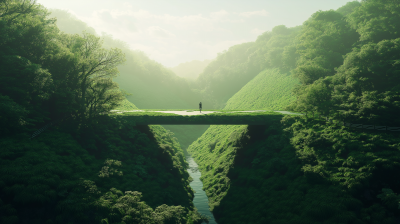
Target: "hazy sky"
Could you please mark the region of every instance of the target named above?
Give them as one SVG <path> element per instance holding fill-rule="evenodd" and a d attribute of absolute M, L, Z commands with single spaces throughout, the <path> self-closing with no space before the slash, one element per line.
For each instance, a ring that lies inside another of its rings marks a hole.
<path fill-rule="evenodd" d="M 266 31 L 270 31 L 273 27 L 281 24 L 291 27 L 300 25 L 318 10 L 338 9 L 350 0 L 195 0 L 80 0 L 70 0 L 66 1 L 56 0 L 36 0 L 47 8 L 54 8 L 67 10 L 96 30 L 99 35 L 103 32 L 110 34 L 115 38 L 127 42 L 132 49 L 142 50 L 151 58 L 168 67 L 172 67 L 184 62 L 195 60 L 214 59 L 217 53 L 227 49 L 232 45 L 256 40 L 257 36 Z"/>

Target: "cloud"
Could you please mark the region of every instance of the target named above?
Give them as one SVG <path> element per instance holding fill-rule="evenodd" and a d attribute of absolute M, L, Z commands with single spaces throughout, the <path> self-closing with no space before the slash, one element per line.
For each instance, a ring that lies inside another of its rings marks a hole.
<path fill-rule="evenodd" d="M 137 31 L 136 20 L 134 17 L 127 15 L 122 15 L 118 17 L 118 18 L 120 22 L 121 25 L 122 23 L 124 27 L 131 31 Z"/>
<path fill-rule="evenodd" d="M 167 38 L 171 37 L 175 37 L 175 35 L 168 31 L 158 26 L 152 26 L 147 29 L 147 30 L 150 35 L 154 37 Z"/>
<path fill-rule="evenodd" d="M 210 13 L 211 18 L 212 18 L 216 19 L 221 18 L 230 14 L 228 12 L 224 10 L 219 10 L 221 11 L 215 12 Z"/>
<path fill-rule="evenodd" d="M 137 22 L 133 16 L 121 13 L 117 11 L 103 9 L 103 10 L 94 11 L 91 15 L 77 16 L 80 20 L 86 22 L 90 26 L 94 28 L 99 33 L 105 32 L 106 33 L 113 33 L 120 32 L 128 30 L 132 32 L 138 32 L 138 29 L 136 24 Z"/>
<path fill-rule="evenodd" d="M 109 11 L 102 11 L 98 12 L 98 18 L 105 22 L 113 22 L 114 20 L 114 18 Z"/>
<path fill-rule="evenodd" d="M 265 10 L 259 10 L 261 11 L 257 11 L 245 12 L 239 13 L 239 15 L 244 17 L 259 16 L 268 16 L 269 13 Z"/>
<path fill-rule="evenodd" d="M 165 65 L 169 67 L 173 67 L 183 62 L 189 61 L 194 59 L 199 60 L 213 59 L 217 57 L 217 54 L 229 49 L 232 45 L 240 44 L 249 41 L 244 39 L 239 39 L 237 40 L 230 40 L 220 41 L 213 43 L 208 43 L 201 41 L 193 41 L 195 42 L 187 41 L 177 40 L 173 42 L 169 42 L 170 45 L 158 45 L 134 44 L 132 47 L 135 49 L 143 51 L 152 59 L 161 62 Z M 186 50 L 190 48 L 190 51 Z"/>

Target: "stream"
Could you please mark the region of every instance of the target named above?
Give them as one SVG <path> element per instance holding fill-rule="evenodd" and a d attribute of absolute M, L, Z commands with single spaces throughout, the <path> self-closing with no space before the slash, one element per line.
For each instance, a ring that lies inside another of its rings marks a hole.
<path fill-rule="evenodd" d="M 186 158 L 187 163 L 188 162 L 190 169 L 187 170 L 189 174 L 193 179 L 193 180 L 190 184 L 190 185 L 193 189 L 195 191 L 194 198 L 193 202 L 195 207 L 198 209 L 199 213 L 200 213 L 212 218 L 209 220 L 209 224 L 217 224 L 212 213 L 209 210 L 208 202 L 208 198 L 206 195 L 205 191 L 202 190 L 203 186 L 203 185 L 200 179 L 201 175 L 200 171 L 198 170 L 198 166 L 191 156 L 189 154 Z"/>

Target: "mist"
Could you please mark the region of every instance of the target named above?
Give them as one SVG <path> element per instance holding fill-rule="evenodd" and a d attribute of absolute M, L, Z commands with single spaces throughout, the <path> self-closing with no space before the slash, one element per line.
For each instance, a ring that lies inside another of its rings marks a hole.
<path fill-rule="evenodd" d="M 46 0 L 38 0 L 37 2 L 48 8 L 65 10 L 94 29 L 98 35 L 105 33 L 127 43 L 131 49 L 143 51 L 152 59 L 167 67 L 174 67 L 181 63 L 197 60 L 212 60 L 221 52 L 236 44 L 253 41 L 262 33 L 270 30 L 277 25 L 284 25 L 288 27 L 292 27 L 300 25 L 312 15 L 315 11 L 322 10 L 336 9 L 345 4 L 347 0 L 310 0 L 298 1 L 294 0 L 276 1 L 258 1 L 254 0 L 246 1 L 203 1 L 199 2 L 189 1 L 125 1 L 121 0 L 113 1 L 82 1 L 72 0 L 67 2 Z"/>

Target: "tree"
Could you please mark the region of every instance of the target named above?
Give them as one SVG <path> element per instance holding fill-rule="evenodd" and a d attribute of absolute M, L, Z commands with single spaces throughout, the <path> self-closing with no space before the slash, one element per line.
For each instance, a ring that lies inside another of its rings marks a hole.
<path fill-rule="evenodd" d="M 0 133 L 3 135 L 14 134 L 21 130 L 24 126 L 26 122 L 26 116 L 28 111 L 23 107 L 15 102 L 7 96 L 0 95 Z"/>
<path fill-rule="evenodd" d="M 50 20 L 46 18 L 47 12 L 43 7 L 35 4 L 35 1 L 23 0 L 4 0 L 0 2 L 0 94 L 6 95 L 11 98 L 14 102 L 22 107 L 26 110 L 25 124 L 41 123 L 47 120 L 47 113 L 44 107 L 51 93 L 52 78 L 50 73 L 42 65 L 42 63 L 51 49 L 52 44 L 51 39 L 53 39 L 57 32 L 57 28 L 53 25 L 54 20 Z"/>
<path fill-rule="evenodd" d="M 359 49 L 355 49 L 347 55 L 342 66 L 338 68 L 337 73 L 332 79 L 334 87 L 334 91 L 332 95 L 334 102 L 340 110 L 344 110 L 346 114 L 354 120 L 373 122 L 379 125 L 399 123 L 399 119 L 396 111 L 400 110 L 399 96 L 400 98 L 400 61 L 398 57 L 400 53 L 400 38 L 392 40 L 384 40 L 378 43 L 369 43 L 363 46 Z"/>
<path fill-rule="evenodd" d="M 54 24 L 55 20 L 46 18 L 49 14 L 46 9 L 39 5 L 35 4 L 35 1 L 23 0 L 6 0 L 0 6 L 0 14 L 3 14 L 0 18 L 0 52 L 9 55 L 17 55 L 26 58 L 36 64 L 43 65 L 43 63 L 48 58 L 44 55 L 51 55 L 51 51 L 53 46 L 53 41 L 58 33 L 58 29 Z"/>
<path fill-rule="evenodd" d="M 112 78 L 108 77 L 96 77 L 88 88 L 86 101 L 87 103 L 87 110 L 89 121 L 95 117 L 99 114 L 103 113 L 108 112 L 118 106 L 121 101 L 125 99 L 124 94 L 120 91 L 117 83 L 113 82 Z"/>
<path fill-rule="evenodd" d="M 307 98 L 309 98 L 309 102 L 312 104 L 317 112 L 326 116 L 329 116 L 330 112 L 333 108 L 333 105 L 331 99 L 332 90 L 329 85 L 331 77 L 326 77 L 326 78 L 315 81 L 312 85 L 308 86 L 306 93 Z"/>
<path fill-rule="evenodd" d="M 360 35 L 360 40 L 366 42 L 372 42 L 377 43 L 383 40 L 395 39 L 400 37 L 400 3 L 396 0 L 370 0 L 366 1 L 363 1 L 360 7 L 355 8 L 353 12 L 348 15 L 347 21 L 351 24 L 352 28 L 357 30 Z"/>
<path fill-rule="evenodd" d="M 343 15 L 337 12 L 331 10 L 329 11 L 319 11 L 313 14 L 311 18 L 304 23 L 301 31 L 297 38 L 296 44 L 297 52 L 300 56 L 297 62 L 297 67 L 295 70 L 295 75 L 300 79 L 301 83 L 307 85 L 313 83 L 316 79 L 334 75 L 334 68 L 339 67 L 343 62 L 342 54 L 344 55 L 350 51 L 352 46 L 358 39 L 358 34 L 352 29 L 348 25 Z"/>
<path fill-rule="evenodd" d="M 112 94 L 107 92 L 118 88 L 119 87 L 111 82 L 112 78 L 117 76 L 118 70 L 116 66 L 124 62 L 124 56 L 120 49 L 115 49 L 106 50 L 101 48 L 102 42 L 100 38 L 88 33 L 84 32 L 82 36 L 76 35 L 64 35 L 61 41 L 70 51 L 76 59 L 71 71 L 74 76 L 76 84 L 79 85 L 77 101 L 79 102 L 79 117 L 80 122 L 85 122 L 86 118 L 95 116 L 94 111 L 98 111 L 100 104 L 116 105 L 116 101 L 122 100 L 120 95 L 114 93 Z"/>
<path fill-rule="evenodd" d="M 4 17 L 11 16 L 7 21 L 8 24 L 12 22 L 13 20 L 22 15 L 31 13 L 33 10 L 35 6 L 36 2 L 36 0 L 0 0 L 0 18 Z"/>
<path fill-rule="evenodd" d="M 0 55 L 0 94 L 7 96 L 12 99 L 12 101 L 24 108 L 28 113 L 26 119 L 27 124 L 38 122 L 42 122 L 45 120 L 46 114 L 42 107 L 49 97 L 49 92 L 52 81 L 51 74 L 49 74 L 47 70 L 43 69 L 40 65 L 32 63 L 28 59 L 18 56 Z"/>
<path fill-rule="evenodd" d="M 307 117 L 307 113 L 310 112 L 314 113 L 315 108 L 310 101 L 311 100 L 313 100 L 308 96 L 307 95 L 307 86 L 303 85 L 299 85 L 295 87 L 293 91 L 295 94 L 297 98 L 297 100 L 290 105 L 285 108 L 287 110 L 299 112 L 305 112 Z"/>
<path fill-rule="evenodd" d="M 119 92 L 118 87 L 112 80 L 118 73 L 116 66 L 124 61 L 124 56 L 120 50 L 116 49 L 105 50 L 101 47 L 102 43 L 98 37 L 84 32 L 82 36 L 62 34 L 54 24 L 56 20 L 47 18 L 49 14 L 46 9 L 32 1 L 24 0 L 2 0 L 0 4 L 0 94 L 8 96 L 17 104 L 28 111 L 25 119 L 26 124 L 33 123 L 39 124 L 45 122 L 49 118 L 53 120 L 63 118 L 67 115 L 74 115 L 80 122 L 84 122 L 88 118 L 93 118 L 97 115 L 116 106 L 122 98 L 122 93 Z"/>
<path fill-rule="evenodd" d="M 362 4 L 358 1 L 354 1 L 350 2 L 346 3 L 347 4 L 337 9 L 336 11 L 340 13 L 345 16 L 346 16 L 352 13 L 354 10 L 355 9 L 361 5 Z"/>

